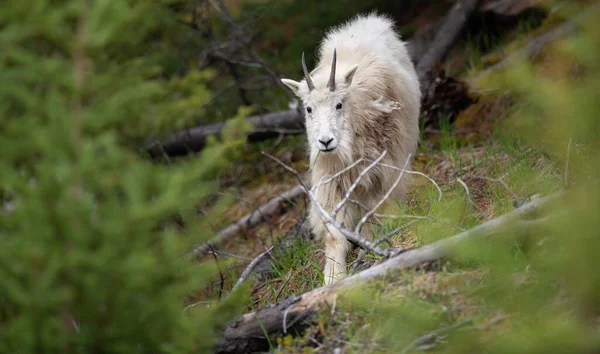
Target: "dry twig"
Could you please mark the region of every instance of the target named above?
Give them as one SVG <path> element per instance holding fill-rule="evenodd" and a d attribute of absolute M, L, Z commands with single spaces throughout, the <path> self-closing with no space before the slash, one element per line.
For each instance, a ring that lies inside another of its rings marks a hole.
<path fill-rule="evenodd" d="M 380 199 L 376 205 L 363 216 L 356 226 L 354 232 L 356 233 L 360 233 L 362 227 L 367 220 L 388 198 L 399 183 L 403 177 L 410 162 L 412 155 L 413 154 L 409 154 L 403 167 L 398 177 L 393 184 L 388 190 L 384 196 Z"/>
<path fill-rule="evenodd" d="M 224 285 L 225 279 L 220 268 L 219 262 L 215 252 L 211 245 L 209 245 L 209 247 L 212 252 L 213 257 L 217 266 L 220 281 L 219 286 L 219 300 L 221 300 L 224 288 Z"/>
<path fill-rule="evenodd" d="M 271 247 L 259 255 L 247 266 L 234 286 L 231 291 L 232 292 L 236 290 L 244 281 L 261 259 L 270 253 L 274 247 L 275 246 L 271 246 Z"/>
<path fill-rule="evenodd" d="M 376 213 L 372 215 L 375 217 L 382 218 L 395 220 L 402 219 L 417 219 L 421 220 L 428 219 L 430 218 L 428 216 L 412 215 L 403 215 L 383 214 Z"/>
<path fill-rule="evenodd" d="M 481 213 L 482 213 L 482 211 L 480 207 L 476 204 L 474 202 L 471 197 L 468 186 L 467 185 L 461 178 L 457 178 L 457 182 L 462 185 L 463 188 L 465 189 L 467 200 L 471 206 L 472 206 L 476 209 Z"/>
<path fill-rule="evenodd" d="M 435 186 L 438 192 L 438 202 L 442 200 L 443 194 L 441 189 L 439 186 L 432 178 L 421 172 L 409 170 L 404 170 L 404 172 L 408 174 L 417 175 L 421 176 L 425 178 Z M 397 167 L 392 165 L 382 163 L 378 164 L 383 167 L 389 168 L 398 171 L 403 171 L 403 169 Z M 369 160 L 365 161 L 371 162 L 373 162 Z"/>
<path fill-rule="evenodd" d="M 501 177 L 497 178 L 491 178 L 483 176 L 479 176 L 475 175 L 470 177 L 472 178 L 484 180 L 501 184 L 511 195 L 515 204 L 519 203 L 521 199 L 508 185 Z"/>
<path fill-rule="evenodd" d="M 375 243 L 377 245 L 383 242 L 389 242 L 389 238 L 390 238 L 418 221 L 419 220 L 414 220 L 400 226 L 389 232 L 385 235 L 377 239 Z M 354 275 L 362 263 L 363 260 L 367 253 L 365 250 L 362 250 L 355 261 L 354 264 L 349 273 L 349 275 Z M 398 254 L 399 253 L 403 250 L 399 250 Z"/>
<path fill-rule="evenodd" d="M 280 211 L 285 203 L 296 199 L 304 194 L 305 190 L 303 186 L 299 185 L 279 195 L 274 197 L 267 203 L 257 208 L 252 212 L 246 215 L 234 223 L 223 229 L 214 237 L 207 242 L 194 247 L 195 248 L 185 255 L 202 255 L 206 253 L 210 247 L 221 243 L 231 238 L 244 230 L 255 226 L 262 222 L 266 216 L 271 216 Z"/>
<path fill-rule="evenodd" d="M 351 242 L 362 248 L 384 257 L 389 257 L 395 254 L 394 250 L 384 249 L 376 246 L 370 241 L 361 236 L 361 235 L 354 232 L 339 224 L 337 220 L 325 210 L 323 206 L 316 199 L 313 189 L 307 187 L 298 171 L 287 165 L 279 159 L 267 153 L 263 152 L 264 155 L 272 159 L 287 170 L 295 175 L 299 182 L 305 189 L 312 203 L 316 206 L 318 210 L 325 219 L 326 224 L 330 224 L 347 238 Z M 344 203 L 348 198 L 344 198 Z"/>
<path fill-rule="evenodd" d="M 387 151 L 383 151 L 381 155 L 361 172 L 353 183 L 347 191 L 344 197 L 334 208 L 332 212 L 334 219 L 339 211 L 350 197 L 350 196 L 357 186 L 360 181 L 368 171 L 377 165 L 386 155 Z"/>

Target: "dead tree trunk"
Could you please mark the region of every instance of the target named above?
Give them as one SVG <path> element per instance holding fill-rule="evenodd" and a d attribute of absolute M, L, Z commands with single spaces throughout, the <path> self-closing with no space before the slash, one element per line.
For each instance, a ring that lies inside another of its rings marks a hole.
<path fill-rule="evenodd" d="M 455 42 L 465 26 L 468 20 L 477 7 L 479 0 L 458 0 L 448 13 L 437 33 L 431 45 L 425 54 L 420 59 L 416 69 L 421 85 L 422 91 L 426 91 L 429 86 L 431 80 L 429 73 L 433 70 L 436 63 L 444 58 L 452 46 Z"/>

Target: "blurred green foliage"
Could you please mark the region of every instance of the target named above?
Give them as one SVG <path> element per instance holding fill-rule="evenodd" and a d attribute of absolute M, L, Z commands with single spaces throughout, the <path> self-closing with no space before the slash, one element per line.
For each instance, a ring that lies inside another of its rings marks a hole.
<path fill-rule="evenodd" d="M 237 121 L 228 129 L 226 144 L 213 144 L 194 160 L 157 165 L 137 154 L 135 147 L 156 132 L 189 122 L 196 108 L 211 97 L 203 81 L 212 73 L 192 72 L 180 78 L 171 61 L 174 41 L 186 28 L 180 25 L 177 13 L 171 10 L 178 2 L 134 0 L 122 1 L 10 1 L 2 6 L 0 16 L 0 198 L 0 353 L 196 353 L 206 351 L 214 340 L 213 329 L 232 318 L 244 290 L 209 308 L 199 306 L 184 314 L 186 294 L 203 286 L 214 275 L 214 267 L 194 265 L 180 256 L 194 244 L 210 237 L 208 221 L 196 217 L 196 205 L 201 198 L 214 192 L 214 175 L 225 165 L 228 152 L 241 143 L 240 135 L 246 128 Z"/>

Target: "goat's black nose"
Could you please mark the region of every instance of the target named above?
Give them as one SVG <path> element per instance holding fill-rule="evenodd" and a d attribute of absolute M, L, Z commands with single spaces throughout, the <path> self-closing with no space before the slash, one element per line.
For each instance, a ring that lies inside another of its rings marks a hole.
<path fill-rule="evenodd" d="M 327 148 L 329 144 L 333 141 L 333 138 L 330 139 L 326 141 L 322 140 L 319 140 L 319 142 L 321 142 L 325 147 L 326 148 Z"/>

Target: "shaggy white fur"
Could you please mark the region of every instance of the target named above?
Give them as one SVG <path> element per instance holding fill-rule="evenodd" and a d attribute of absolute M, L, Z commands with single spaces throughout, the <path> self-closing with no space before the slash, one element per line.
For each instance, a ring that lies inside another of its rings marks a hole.
<path fill-rule="evenodd" d="M 318 66 L 310 73 L 309 84 L 306 77 L 300 82 L 287 79 L 281 79 L 301 100 L 306 111 L 306 125 L 311 165 L 311 182 L 315 185 L 321 180 L 338 172 L 359 159 L 375 160 L 384 150 L 388 152 L 381 163 L 402 167 L 408 156 L 416 151 L 419 134 L 418 122 L 421 96 L 417 74 L 403 43 L 395 33 L 393 22 L 387 17 L 373 13 L 366 15 L 360 15 L 346 23 L 329 31 L 320 45 Z M 341 233 L 331 227 L 327 229 L 321 214 L 313 204 L 309 212 L 309 221 L 315 235 L 326 242 L 326 262 L 324 270 L 325 285 L 346 275 L 346 255 L 350 245 Z M 392 185 L 398 173 L 377 165 L 364 176 L 351 197 L 368 208 L 374 207 Z M 316 192 L 316 200 L 329 212 L 343 199 L 344 195 L 365 165 L 363 164 L 341 175 L 331 182 L 320 186 Z M 347 203 L 337 216 L 338 221 L 352 229 L 362 211 L 355 203 Z M 394 199 L 404 200 L 407 182 L 404 178 L 391 195 Z M 337 56 L 334 85 L 329 84 L 334 52 Z"/>

